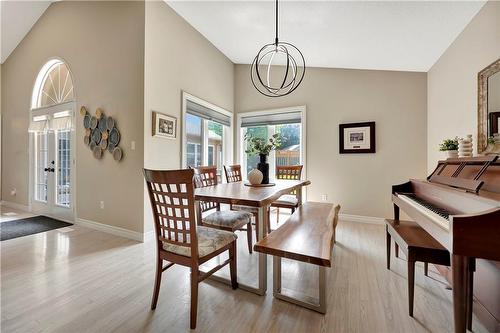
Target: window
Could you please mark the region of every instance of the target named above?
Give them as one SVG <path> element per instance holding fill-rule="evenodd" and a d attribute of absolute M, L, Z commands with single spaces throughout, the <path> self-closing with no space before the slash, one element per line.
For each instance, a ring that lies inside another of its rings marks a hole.
<path fill-rule="evenodd" d="M 246 154 L 247 144 L 242 138 L 248 133 L 255 137 L 262 138 L 268 140 L 274 134 L 279 133 L 282 139 L 282 143 L 280 148 L 270 153 L 268 161 L 270 165 L 271 177 L 274 173 L 276 166 L 296 165 L 305 164 L 304 159 L 305 144 L 303 139 L 303 131 L 305 115 L 305 109 L 300 111 L 292 109 L 264 111 L 241 114 L 240 123 L 240 145 L 240 159 L 242 166 L 246 172 L 244 176 L 257 166 L 259 160 L 259 156 Z"/>
<path fill-rule="evenodd" d="M 216 166 L 219 179 L 222 182 L 223 164 L 231 162 L 231 152 L 232 148 L 231 143 L 232 138 L 231 127 L 231 114 L 228 112 L 188 94 L 183 93 L 183 107 L 184 119 L 183 136 L 185 144 L 183 148 L 183 164 L 188 167 L 209 166 Z"/>
<path fill-rule="evenodd" d="M 48 174 L 45 170 L 48 164 L 48 136 L 47 132 L 35 132 L 35 151 L 36 153 L 34 181 L 35 185 L 35 200 L 42 202 L 47 202 L 47 198 Z"/>
<path fill-rule="evenodd" d="M 56 194 L 56 204 L 66 207 L 70 207 L 71 201 L 71 140 L 70 130 L 61 130 L 56 132 L 57 140 L 57 166 L 56 175 L 57 179 Z"/>
<path fill-rule="evenodd" d="M 39 73 L 43 73 L 43 75 L 39 75 L 35 83 L 32 99 L 32 109 L 43 107 L 69 102 L 74 100 L 73 84 L 71 75 L 65 63 L 58 59 L 54 59 L 46 63 Z"/>

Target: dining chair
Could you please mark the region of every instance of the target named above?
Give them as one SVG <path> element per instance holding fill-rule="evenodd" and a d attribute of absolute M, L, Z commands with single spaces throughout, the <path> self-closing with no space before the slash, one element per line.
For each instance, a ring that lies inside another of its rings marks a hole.
<path fill-rule="evenodd" d="M 249 253 L 252 253 L 252 232 L 251 219 L 253 215 L 250 212 L 234 210 L 227 210 L 221 211 L 219 203 L 208 201 L 200 201 L 199 208 L 199 216 L 208 211 L 215 209 L 215 211 L 201 218 L 201 225 L 209 227 L 234 232 L 240 230 L 247 231 L 247 240 Z M 193 167 L 194 172 L 195 186 L 196 188 L 200 188 L 212 186 L 217 186 L 218 182 L 217 170 L 216 166 L 202 166 L 200 167 Z"/>
<path fill-rule="evenodd" d="M 232 165 L 228 166 L 224 165 L 224 169 L 226 177 L 227 183 L 240 182 L 242 181 L 241 165 Z M 258 229 L 259 225 L 258 208 L 256 207 L 247 206 L 235 204 L 231 204 L 230 208 L 233 210 L 242 211 L 246 211 L 252 214 L 254 218 L 256 227 L 255 228 L 255 235 L 256 241 L 258 238 Z M 268 223 L 268 230 L 270 229 Z"/>
<path fill-rule="evenodd" d="M 291 209 L 292 215 L 299 204 L 298 199 L 296 195 L 296 191 L 292 191 L 290 194 L 283 195 L 271 204 L 271 207 L 275 207 L 277 210 L 277 225 L 279 222 L 279 214 L 280 208 L 284 208 Z M 276 179 L 285 180 L 300 180 L 303 167 L 303 165 L 295 165 L 293 166 L 276 166 Z"/>
<path fill-rule="evenodd" d="M 190 267 L 191 271 L 191 299 L 190 328 L 195 330 L 197 319 L 198 284 L 229 263 L 230 269 L 231 284 L 233 289 L 237 289 L 237 258 L 236 241 L 237 237 L 234 233 L 201 226 L 197 226 L 196 220 L 193 181 L 194 170 L 179 170 L 165 171 L 144 169 L 144 175 L 146 182 L 153 214 L 157 257 L 154 289 L 151 306 L 152 311 L 156 308 L 160 289 L 162 273 L 175 264 Z M 218 265 L 208 272 L 200 271 L 200 265 L 225 251 L 229 251 L 229 259 Z M 163 261 L 168 261 L 164 268 Z M 179 288 L 183 282 L 178 282 Z"/>

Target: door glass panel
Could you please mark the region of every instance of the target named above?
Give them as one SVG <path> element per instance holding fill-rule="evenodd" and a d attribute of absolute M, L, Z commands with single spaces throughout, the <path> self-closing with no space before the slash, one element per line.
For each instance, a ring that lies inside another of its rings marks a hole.
<path fill-rule="evenodd" d="M 255 137 L 262 138 L 267 140 L 268 136 L 268 126 L 257 126 L 253 127 L 250 127 L 246 128 L 247 133 L 253 137 Z M 258 155 L 254 155 L 250 156 L 249 154 L 245 154 L 246 156 L 246 169 L 247 167 L 246 174 L 247 174 L 253 169 L 257 168 L 257 164 L 259 161 L 259 157 Z M 248 148 L 246 144 L 244 148 L 245 150 Z"/>
<path fill-rule="evenodd" d="M 47 196 L 48 174 L 45 170 L 45 168 L 49 167 L 48 154 L 48 134 L 45 132 L 37 132 L 35 135 L 35 150 L 36 154 L 35 169 L 35 187 L 34 191 L 35 195 L 35 200 L 43 202 L 47 202 Z"/>
<path fill-rule="evenodd" d="M 186 114 L 186 133 L 187 145 L 186 149 L 187 153 L 186 159 L 187 163 L 187 166 L 196 167 L 200 166 L 202 162 L 202 152 L 201 148 L 202 140 L 202 119 L 199 117 L 190 114 Z"/>
<path fill-rule="evenodd" d="M 71 138 L 69 130 L 65 130 L 61 131 L 57 131 L 57 155 L 56 190 L 56 204 L 66 207 L 70 207 L 71 203 Z"/>
<path fill-rule="evenodd" d="M 286 124 L 282 125 L 275 125 L 275 132 L 281 135 L 282 142 L 280 148 L 276 150 L 276 166 L 300 165 L 300 157 L 301 133 L 300 135 L 301 125 L 299 124 Z"/>

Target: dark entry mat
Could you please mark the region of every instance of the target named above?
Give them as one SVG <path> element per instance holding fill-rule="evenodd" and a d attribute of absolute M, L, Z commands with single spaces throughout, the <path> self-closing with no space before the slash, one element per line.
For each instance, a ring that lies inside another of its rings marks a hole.
<path fill-rule="evenodd" d="M 0 241 L 2 241 L 25 236 L 65 227 L 71 226 L 72 224 L 54 219 L 49 217 L 43 216 L 35 216 L 33 217 L 27 218 L 5 222 L 0 223 Z"/>

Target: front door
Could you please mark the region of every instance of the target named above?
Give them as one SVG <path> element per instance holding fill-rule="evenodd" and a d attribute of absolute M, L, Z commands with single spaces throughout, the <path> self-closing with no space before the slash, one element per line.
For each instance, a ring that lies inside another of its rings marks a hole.
<path fill-rule="evenodd" d="M 32 138 L 33 163 L 32 168 L 33 172 L 32 179 L 32 209 L 34 213 L 50 216 L 64 220 L 70 221 L 74 221 L 73 205 L 72 176 L 73 156 L 72 131 L 67 129 L 62 130 L 42 131 L 33 133 Z"/>

